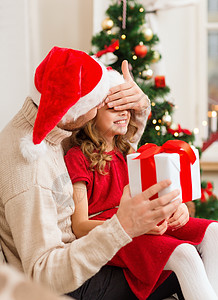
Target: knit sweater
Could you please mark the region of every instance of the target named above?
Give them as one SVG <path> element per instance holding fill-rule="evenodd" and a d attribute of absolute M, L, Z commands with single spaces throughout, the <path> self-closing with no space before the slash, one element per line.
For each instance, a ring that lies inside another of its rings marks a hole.
<path fill-rule="evenodd" d="M 69 137 L 71 133 L 56 127 L 48 134 L 45 140 L 47 147 L 47 152 L 36 161 L 29 163 L 23 158 L 19 148 L 21 138 L 32 133 L 33 127 L 37 112 L 37 108 L 29 97 L 27 98 L 22 108 L 0 134 L 0 232 L 2 247 L 8 262 L 35 280 L 44 284 L 59 294 L 70 292 L 78 288 L 88 279 L 98 272 L 100 268 L 108 262 L 120 248 L 129 243 L 131 239 L 122 228 L 116 216 L 107 221 L 102 225 L 95 228 L 86 236 L 76 240 L 71 228 L 71 216 L 74 210 L 73 189 L 64 161 L 62 143 L 65 138 Z M 143 122 L 140 117 L 138 122 L 146 123 L 146 117 Z"/>

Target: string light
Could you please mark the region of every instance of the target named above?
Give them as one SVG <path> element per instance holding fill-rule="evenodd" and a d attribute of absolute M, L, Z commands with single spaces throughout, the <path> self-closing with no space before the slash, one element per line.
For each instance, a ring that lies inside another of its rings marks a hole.
<path fill-rule="evenodd" d="M 157 123 L 157 120 L 155 119 L 153 119 L 152 123 L 155 124 Z"/>
<path fill-rule="evenodd" d="M 138 59 L 137 58 L 136 54 L 135 56 L 134 54 L 132 58 L 134 59 L 132 60 L 134 60 Z"/>
<path fill-rule="evenodd" d="M 107 33 L 109 35 L 112 33 L 111 30 L 108 30 Z"/>
<path fill-rule="evenodd" d="M 163 121 L 160 119 L 159 118 L 158 123 L 161 123 Z"/>
<path fill-rule="evenodd" d="M 139 10 L 139 12 L 144 12 L 144 8 L 142 6 Z"/>
<path fill-rule="evenodd" d="M 152 102 L 151 105 L 154 106 L 156 105 L 155 102 Z"/>
<path fill-rule="evenodd" d="M 122 34 L 121 37 L 121 39 L 125 40 L 126 39 L 126 35 L 124 34 Z"/>
<path fill-rule="evenodd" d="M 199 134 L 199 128 L 194 128 L 193 130 L 194 134 Z"/>
<path fill-rule="evenodd" d="M 216 117 L 217 116 L 217 112 L 216 111 L 212 111 L 211 113 L 211 117 Z"/>
<path fill-rule="evenodd" d="M 204 120 L 202 123 L 203 126 L 207 126 L 208 125 L 207 121 Z"/>
<path fill-rule="evenodd" d="M 156 127 L 155 125 L 155 130 L 158 130 L 156 131 L 160 130 L 160 126 L 158 124 Z"/>
<path fill-rule="evenodd" d="M 178 131 L 177 133 L 176 131 L 174 134 L 175 137 L 178 137 L 179 135 Z"/>

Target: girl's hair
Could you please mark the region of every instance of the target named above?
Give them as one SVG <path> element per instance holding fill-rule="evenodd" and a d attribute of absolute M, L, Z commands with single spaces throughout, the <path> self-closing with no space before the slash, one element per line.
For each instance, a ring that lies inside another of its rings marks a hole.
<path fill-rule="evenodd" d="M 108 153 L 106 153 L 106 142 L 102 136 L 101 136 L 96 128 L 96 117 L 89 121 L 84 127 L 77 130 L 73 131 L 71 138 L 72 146 L 80 146 L 83 153 L 90 161 L 90 168 L 92 171 L 96 169 L 100 174 L 106 174 L 104 170 L 107 162 L 112 161 L 112 156 Z M 120 150 L 124 157 L 133 150 L 130 144 L 131 140 L 136 133 L 138 129 L 131 115 L 127 131 L 125 135 L 116 135 L 114 139 L 114 146 Z"/>

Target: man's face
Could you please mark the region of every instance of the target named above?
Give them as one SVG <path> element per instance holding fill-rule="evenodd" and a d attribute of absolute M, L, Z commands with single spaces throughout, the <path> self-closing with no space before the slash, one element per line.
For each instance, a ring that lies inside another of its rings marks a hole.
<path fill-rule="evenodd" d="M 85 124 L 96 116 L 97 112 L 97 107 L 96 107 L 92 109 L 85 114 L 79 117 L 77 120 L 68 122 L 69 123 L 64 123 L 61 121 L 59 122 L 57 126 L 62 129 L 69 131 L 72 131 L 76 129 L 80 128 L 85 125 Z"/>

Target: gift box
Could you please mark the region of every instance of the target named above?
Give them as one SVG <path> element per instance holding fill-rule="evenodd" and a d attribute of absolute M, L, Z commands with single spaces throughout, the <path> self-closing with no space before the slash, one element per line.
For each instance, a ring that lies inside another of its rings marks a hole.
<path fill-rule="evenodd" d="M 177 140 L 167 141 L 163 146 L 158 146 L 154 144 L 147 144 L 139 148 L 137 153 L 127 155 L 127 161 L 131 196 L 135 196 L 148 188 L 154 184 L 165 179 L 170 179 L 172 183 L 171 185 L 152 197 L 151 199 L 161 196 L 175 189 L 179 189 L 180 193 L 179 197 L 185 202 L 201 198 L 201 186 L 200 173 L 199 154 L 197 149 L 193 146 L 191 146 L 185 142 Z"/>

